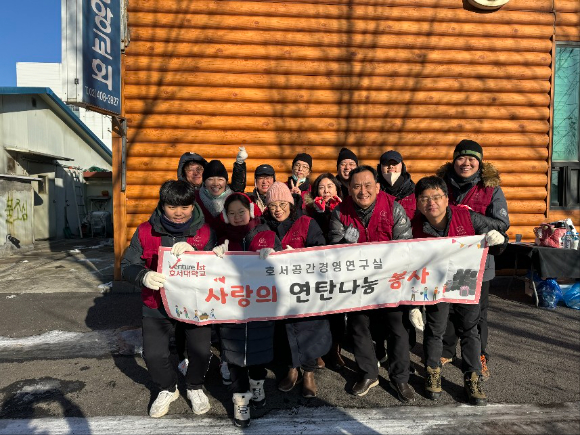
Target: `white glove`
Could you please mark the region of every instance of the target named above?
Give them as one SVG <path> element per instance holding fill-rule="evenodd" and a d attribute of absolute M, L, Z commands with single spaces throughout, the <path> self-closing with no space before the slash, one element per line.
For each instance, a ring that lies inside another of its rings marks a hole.
<path fill-rule="evenodd" d="M 245 149 L 245 147 L 241 146 L 240 148 L 239 146 L 239 151 L 236 158 L 236 163 L 241 164 L 248 158 L 248 154 Z"/>
<path fill-rule="evenodd" d="M 154 290 L 159 290 L 163 285 L 166 279 L 166 278 L 163 274 L 153 271 L 148 271 L 144 276 L 142 280 L 143 285 L 148 288 Z"/>
<path fill-rule="evenodd" d="M 418 308 L 412 308 L 409 312 L 409 319 L 414 327 L 419 330 L 423 331 L 425 327 L 421 310 Z"/>
<path fill-rule="evenodd" d="M 496 230 L 490 230 L 485 236 L 486 243 L 490 246 L 500 245 L 504 243 L 505 239 L 505 237 Z"/>
<path fill-rule="evenodd" d="M 195 251 L 195 248 L 188 243 L 186 242 L 179 242 L 175 244 L 174 244 L 171 249 L 171 254 L 172 254 L 177 257 L 183 253 L 189 251 Z"/>
<path fill-rule="evenodd" d="M 264 260 L 272 253 L 276 251 L 272 248 L 263 248 L 258 251 L 259 253 L 260 259 Z"/>
<path fill-rule="evenodd" d="M 226 239 L 223 244 L 217 246 L 213 248 L 212 252 L 216 253 L 214 254 L 220 258 L 223 258 L 225 253 L 228 251 L 229 240 Z"/>
<path fill-rule="evenodd" d="M 350 225 L 346 230 L 344 236 L 344 238 L 347 242 L 352 243 L 357 243 L 359 238 L 359 231 L 354 226 Z"/>
<path fill-rule="evenodd" d="M 287 251 L 285 250 L 291 251 L 289 250 L 294 250 L 294 249 L 291 245 L 287 245 L 285 249 L 283 250 Z"/>

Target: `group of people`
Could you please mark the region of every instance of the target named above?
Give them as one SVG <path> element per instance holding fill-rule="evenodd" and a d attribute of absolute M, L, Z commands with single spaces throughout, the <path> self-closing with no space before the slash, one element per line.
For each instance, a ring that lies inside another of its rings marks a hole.
<path fill-rule="evenodd" d="M 508 212 L 497 169 L 483 160 L 483 148 L 473 140 L 463 140 L 454 148 L 453 161 L 443 165 L 435 175 L 413 182 L 400 153 L 392 150 L 383 153 L 376 167 L 359 164 L 356 154 L 347 148 L 341 148 L 337 160 L 337 174 L 323 173 L 310 183 L 313 161 L 309 154 L 298 153 L 292 163 L 292 174 L 285 183 L 277 180 L 274 168 L 268 164 L 260 164 L 254 172 L 255 188 L 246 194 L 246 150 L 241 146 L 236 158 L 230 184 L 227 170 L 220 160 L 207 161 L 197 153 L 185 153 L 180 160 L 176 179 L 161 185 L 158 205 L 148 221 L 138 227 L 122 260 L 123 278 L 143 288 L 143 355 L 150 374 L 159 392 L 150 409 L 151 418 L 166 415 L 171 403 L 178 398 L 177 373 L 170 359 L 170 343 L 174 336 L 181 362 L 178 367 L 185 377 L 187 393 L 194 413 L 203 414 L 211 408 L 203 389 L 204 379 L 211 356 L 212 327 L 178 322 L 165 312 L 159 292 L 166 278 L 157 271 L 157 253 L 160 246 L 171 247 L 171 253 L 176 256 L 192 251 L 213 251 L 219 258 L 229 251 L 255 251 L 264 259 L 276 251 L 334 244 L 347 244 L 431 237 L 484 235 L 489 248 L 479 304 L 439 303 L 420 308 L 406 306 L 349 312 L 347 323 L 343 313 L 306 318 L 216 325 L 224 383 L 230 384 L 234 406 L 234 424 L 243 427 L 250 425 L 250 408 L 265 406 L 264 382 L 267 375 L 266 365 L 282 354 L 289 371 L 278 384 L 279 391 L 288 392 L 302 381 L 302 395 L 308 398 L 317 396 L 315 370 L 325 366 L 337 369 L 345 365 L 340 350 L 345 333 L 351 336 L 359 378 L 350 391 L 354 396 L 363 396 L 378 383 L 379 365 L 386 364 L 393 393 L 403 402 L 415 401 L 415 391 L 410 385 L 410 348 L 415 342 L 415 328 L 424 329 L 425 395 L 434 400 L 441 395 L 441 367 L 453 359 L 459 340 L 465 389 L 469 403 L 480 406 L 487 403 L 481 380 L 489 375 L 487 345 L 488 334 L 487 321 L 489 282 L 494 276 L 494 257 L 507 246 Z M 274 335 L 281 333 L 284 339 L 274 339 Z"/>

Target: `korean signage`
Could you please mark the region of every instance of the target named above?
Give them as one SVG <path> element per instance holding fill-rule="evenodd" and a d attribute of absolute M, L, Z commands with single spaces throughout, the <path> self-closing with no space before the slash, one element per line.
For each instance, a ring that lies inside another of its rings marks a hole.
<path fill-rule="evenodd" d="M 63 0 L 63 32 L 66 36 L 63 40 L 63 78 L 66 102 L 88 107 L 105 113 L 116 114 L 121 114 L 121 0 Z"/>
<path fill-rule="evenodd" d="M 227 323 L 311 316 L 323 314 L 405 305 L 419 305 L 446 302 L 474 304 L 478 302 L 487 251 L 483 236 L 453 238 L 417 239 L 412 240 L 318 247 L 274 253 L 262 261 L 256 252 L 227 253 L 222 259 L 209 252 L 186 253 L 178 257 L 172 255 L 169 248 L 160 248 L 159 271 L 167 277 L 162 293 L 163 303 L 168 314 L 178 320 L 190 323 Z"/>

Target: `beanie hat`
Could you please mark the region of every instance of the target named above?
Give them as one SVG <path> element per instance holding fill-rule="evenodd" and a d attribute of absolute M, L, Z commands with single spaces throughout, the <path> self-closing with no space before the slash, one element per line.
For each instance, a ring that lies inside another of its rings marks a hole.
<path fill-rule="evenodd" d="M 312 170 L 312 158 L 309 154 L 305 153 L 301 153 L 297 154 L 292 163 L 292 166 L 294 166 L 297 161 L 301 161 L 307 163 L 309 166 L 310 170 Z"/>
<path fill-rule="evenodd" d="M 257 205 L 251 199 L 248 195 L 242 192 L 233 192 L 225 199 L 227 199 L 235 195 L 242 196 L 246 198 L 249 201 L 250 205 L 249 214 L 250 212 L 250 219 L 252 219 L 257 216 L 258 216 L 262 215 Z M 226 208 L 224 207 L 222 211 L 222 215 L 223 219 L 226 224 L 229 224 L 229 220 L 227 214 Z"/>
<path fill-rule="evenodd" d="M 337 162 L 337 169 L 342 161 L 346 159 L 349 159 L 354 160 L 358 167 L 358 159 L 354 152 L 353 152 L 347 148 L 342 148 L 339 153 L 338 155 Z"/>
<path fill-rule="evenodd" d="M 273 176 L 275 180 L 275 171 L 273 167 L 271 165 L 267 164 L 260 164 L 256 169 L 254 175 L 256 179 L 259 176 Z"/>
<path fill-rule="evenodd" d="M 203 178 L 204 183 L 208 178 L 213 177 L 221 177 L 226 179 L 226 183 L 228 180 L 228 174 L 226 169 L 222 162 L 218 160 L 212 160 L 204 167 Z"/>
<path fill-rule="evenodd" d="M 266 193 L 266 205 L 268 205 L 274 201 L 285 201 L 294 204 L 294 199 L 287 185 L 281 182 L 275 181 L 270 187 Z"/>
<path fill-rule="evenodd" d="M 454 161 L 461 156 L 468 156 L 475 157 L 481 165 L 483 158 L 483 151 L 481 146 L 477 142 L 463 138 L 455 148 L 453 155 L 453 161 Z"/>
<path fill-rule="evenodd" d="M 397 162 L 397 164 L 402 163 L 403 159 L 400 153 L 396 151 L 392 150 L 389 150 L 381 155 L 380 160 L 380 164 L 384 166 L 386 166 L 390 160 L 393 160 Z"/>

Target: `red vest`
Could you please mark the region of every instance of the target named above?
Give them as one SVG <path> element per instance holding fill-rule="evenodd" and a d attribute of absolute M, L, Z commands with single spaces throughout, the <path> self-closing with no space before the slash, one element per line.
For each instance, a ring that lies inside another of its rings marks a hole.
<path fill-rule="evenodd" d="M 305 215 L 302 215 L 295 221 L 282 240 L 282 248 L 285 249 L 288 245 L 295 249 L 307 247 L 306 246 L 307 235 L 312 218 Z"/>
<path fill-rule="evenodd" d="M 393 216 L 393 206 L 395 201 L 394 197 L 382 191 L 379 191 L 371 218 L 368 224 L 367 228 L 365 228 L 357 215 L 352 198 L 349 196 L 340 204 L 340 219 L 342 224 L 346 228 L 352 224 L 359 232 L 359 237 L 358 242 L 387 241 L 392 240 Z"/>
<path fill-rule="evenodd" d="M 409 219 L 411 219 L 414 217 L 416 210 L 416 199 L 414 193 L 411 194 L 397 201 L 405 210 L 406 213 Z"/>
<path fill-rule="evenodd" d="M 161 234 L 157 233 L 149 222 L 144 222 L 137 228 L 139 240 L 143 250 L 142 258 L 145 262 L 146 267 L 151 270 L 157 271 L 158 263 L 158 252 L 161 245 Z M 187 242 L 197 250 L 203 250 L 209 241 L 211 234 L 211 230 L 208 224 L 204 224 L 197 232 L 195 236 L 187 238 Z M 142 287 L 142 299 L 145 305 L 151 308 L 155 309 L 161 306 L 161 296 L 159 291 L 153 290 L 146 287 Z"/>
<path fill-rule="evenodd" d="M 452 188 L 448 183 L 449 197 L 449 203 L 455 205 L 466 205 L 476 212 L 485 215 L 487 207 L 490 205 L 494 189 L 493 187 L 483 187 L 482 182 L 479 182 L 471 188 L 461 202 L 462 203 L 457 203 L 454 197 Z"/>
<path fill-rule="evenodd" d="M 255 252 L 263 248 L 270 248 L 274 249 L 275 247 L 276 234 L 270 230 L 266 230 L 262 231 L 259 231 L 253 236 L 248 245 L 246 251 Z M 231 240 L 228 246 L 228 251 L 244 251 L 243 247 L 241 244 Z"/>
<path fill-rule="evenodd" d="M 459 206 L 450 205 L 451 213 L 451 221 L 449 225 L 448 237 L 454 237 L 475 235 L 475 231 L 473 227 L 469 210 Z M 433 237 L 432 235 L 424 233 L 423 228 L 423 214 L 418 213 L 412 220 L 413 238 L 426 238 Z"/>

